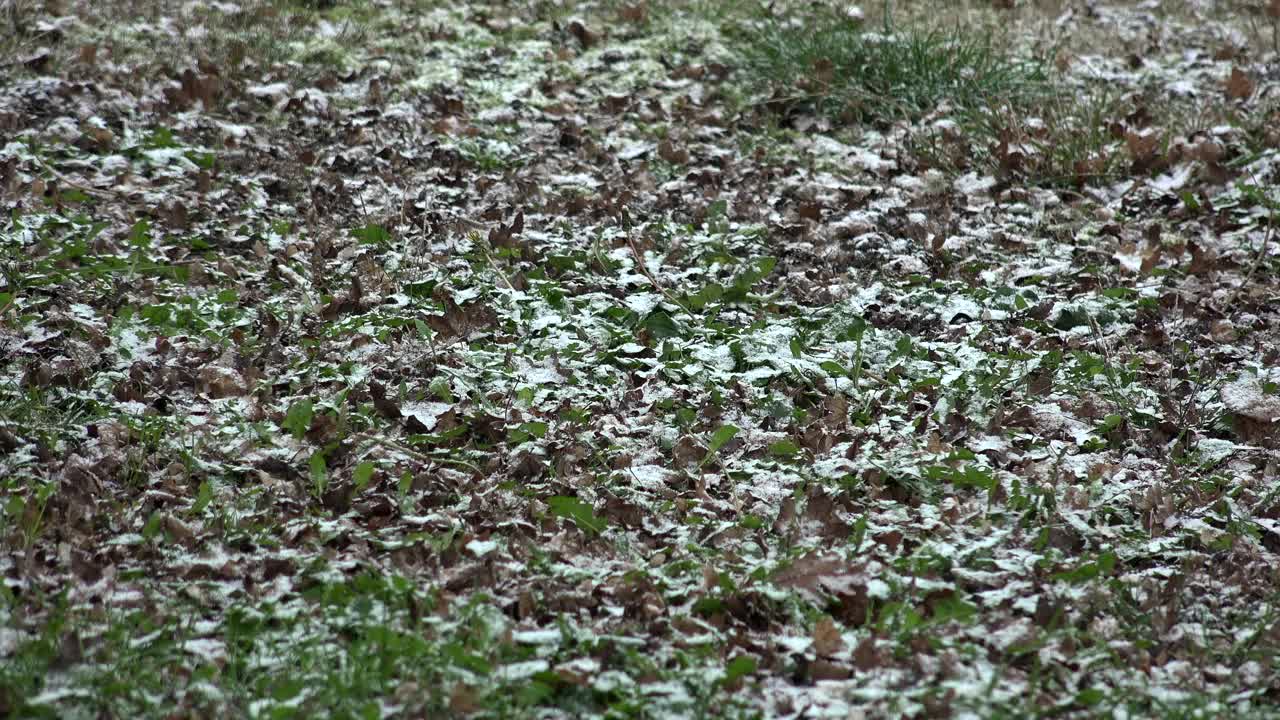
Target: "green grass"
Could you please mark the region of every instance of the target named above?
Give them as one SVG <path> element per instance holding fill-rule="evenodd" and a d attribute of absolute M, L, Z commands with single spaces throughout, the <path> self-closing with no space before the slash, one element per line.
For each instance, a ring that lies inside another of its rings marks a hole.
<path fill-rule="evenodd" d="M 976 110 L 998 102 L 1021 106 L 1042 98 L 1051 91 L 1049 73 L 1040 61 L 1007 56 L 987 32 L 963 27 L 943 30 L 912 25 L 897 28 L 887 16 L 882 27 L 871 29 L 862 21 L 827 10 L 807 14 L 775 16 L 770 14 L 742 23 L 730 36 L 743 62 L 742 81 L 755 86 L 762 83 L 772 91 L 770 102 L 786 109 L 805 108 L 851 123 L 884 123 L 921 117 L 945 103 L 958 110 Z"/>
<path fill-rule="evenodd" d="M 599 637 L 580 631 L 568 617 L 558 620 L 558 633 L 512 634 L 512 623 L 499 607 L 483 596 L 442 606 L 438 591 L 421 588 L 406 578 L 366 571 L 346 580 L 304 570 L 309 577 L 300 590 L 277 601 L 238 603 L 212 616 L 195 602 L 159 613 L 145 610 L 72 611 L 63 598 L 46 598 L 46 620 L 33 627 L 21 618 L 8 616 L 5 623 L 23 634 L 16 651 L 0 668 L 0 708 L 14 717 L 171 717 L 173 712 L 199 716 L 297 718 L 307 717 L 380 718 L 391 705 L 406 717 L 471 716 L 528 717 L 548 708 L 573 714 L 606 713 L 616 718 L 647 717 L 645 697 L 628 677 L 669 678 L 689 683 L 687 701 L 671 711 L 707 714 L 709 706 L 732 711 L 736 703 L 724 695 L 723 682 L 710 678 L 700 684 L 687 681 L 681 667 L 665 668 L 635 650 L 627 638 Z M 627 681 L 613 684 L 581 681 L 570 672 L 553 668 L 595 663 L 594 657 L 607 657 L 600 668 Z M 701 667 L 716 658 L 690 651 L 678 663 Z"/>

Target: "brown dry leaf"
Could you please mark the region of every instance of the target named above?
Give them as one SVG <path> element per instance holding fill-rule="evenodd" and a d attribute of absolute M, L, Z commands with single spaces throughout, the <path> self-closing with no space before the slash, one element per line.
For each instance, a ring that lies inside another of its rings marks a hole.
<path fill-rule="evenodd" d="M 810 664 L 809 669 L 809 673 L 812 679 L 816 681 L 829 680 L 846 680 L 852 676 L 852 671 L 850 668 L 827 661 L 828 660 L 819 659 Z"/>
<path fill-rule="evenodd" d="M 1203 274 L 1217 268 L 1217 255 L 1209 248 L 1204 248 L 1193 242 L 1189 242 L 1188 246 L 1191 256 L 1191 262 L 1187 270 L 1187 272 L 1193 275 Z"/>
<path fill-rule="evenodd" d="M 190 547 L 196 542 L 196 532 L 188 525 L 175 515 L 171 514 L 166 514 L 163 518 L 163 523 L 166 533 L 175 539 L 178 543 L 184 547 Z"/>
<path fill-rule="evenodd" d="M 229 368 L 217 366 L 207 366 L 200 369 L 198 376 L 198 387 L 200 391 L 215 399 L 239 396 L 245 394 L 246 390 L 243 385 L 243 381 L 239 373 Z"/>
<path fill-rule="evenodd" d="M 524 226 L 524 218 L 523 211 L 518 211 L 516 215 L 510 224 L 499 223 L 497 227 L 491 229 L 488 235 L 488 240 L 491 246 L 509 248 L 514 249 L 517 245 L 513 238 L 523 232 Z"/>
<path fill-rule="evenodd" d="M 1229 42 L 1213 54 L 1214 60 L 1219 62 L 1233 60 L 1241 56 L 1243 49 Z"/>
<path fill-rule="evenodd" d="M 874 637 L 868 637 L 857 644 L 853 652 L 855 666 L 862 671 L 869 671 L 879 665 L 879 659 L 875 639 Z"/>
<path fill-rule="evenodd" d="M 799 205 L 796 210 L 798 216 L 803 219 L 811 220 L 817 222 L 821 220 L 822 213 L 822 209 L 821 205 L 815 202 L 806 202 Z"/>
<path fill-rule="evenodd" d="M 648 6 L 646 0 L 640 0 L 639 2 L 623 4 L 618 10 L 619 17 L 624 21 L 639 24 L 645 22 L 647 18 Z"/>
<path fill-rule="evenodd" d="M 1230 75 L 1226 82 L 1226 93 L 1228 98 L 1234 100 L 1241 100 L 1246 99 L 1252 95 L 1255 89 L 1255 82 L 1243 71 L 1237 67 L 1233 67 Z"/>
<path fill-rule="evenodd" d="M 1190 155 L 1195 159 L 1205 163 L 1216 163 L 1220 161 L 1224 154 L 1224 148 L 1218 143 L 1207 139 L 1201 141 L 1192 148 Z"/>
<path fill-rule="evenodd" d="M 707 449 L 699 444 L 692 436 L 683 436 L 672 449 L 672 457 L 675 462 L 677 467 L 684 467 L 690 464 L 695 464 L 699 461 L 706 455 Z"/>
<path fill-rule="evenodd" d="M 819 656 L 831 657 L 842 651 L 844 647 L 844 642 L 840 629 L 830 616 L 824 616 L 815 626 L 813 633 L 813 643 L 815 651 Z"/>
<path fill-rule="evenodd" d="M 704 590 L 710 591 L 715 589 L 719 584 L 719 573 L 709 564 L 705 564 L 701 566 L 702 580 L 702 586 Z"/>
<path fill-rule="evenodd" d="M 1267 16 L 1273 19 L 1280 20 L 1280 0 L 1271 0 L 1267 6 L 1265 11 Z"/>
<path fill-rule="evenodd" d="M 690 158 L 688 150 L 684 148 L 678 148 L 668 139 L 663 139 L 658 146 L 658 155 L 665 161 L 674 165 L 682 165 L 688 162 Z"/>
<path fill-rule="evenodd" d="M 469 715 L 478 712 L 481 708 L 477 692 L 464 684 L 460 683 L 455 685 L 450 695 L 449 707 L 452 712 L 459 715 Z"/>
<path fill-rule="evenodd" d="M 814 73 L 813 78 L 817 82 L 822 85 L 829 85 L 834 78 L 834 66 L 831 60 L 826 58 L 820 58 L 813 63 L 813 69 Z"/>
<path fill-rule="evenodd" d="M 1144 257 L 1140 266 L 1140 273 L 1143 275 L 1148 275 L 1156 268 L 1163 254 L 1164 249 L 1162 245 L 1158 245 Z"/>
<path fill-rule="evenodd" d="M 815 453 L 823 453 L 831 449 L 835 444 L 835 440 L 834 436 L 828 433 L 820 422 L 814 422 L 805 429 L 800 441 L 801 446 Z"/>
<path fill-rule="evenodd" d="M 52 55 L 51 51 L 47 48 L 42 47 L 31 53 L 19 59 L 19 62 L 30 70 L 37 73 L 43 72 L 47 66 Z"/>
<path fill-rule="evenodd" d="M 792 565 L 775 574 L 773 580 L 775 584 L 786 587 L 796 587 L 812 591 L 817 590 L 820 584 L 825 578 L 836 575 L 847 567 L 846 561 L 834 555 L 826 556 L 811 552 L 795 561 Z"/>
<path fill-rule="evenodd" d="M 1135 161 L 1143 161 L 1152 157 L 1158 148 L 1159 140 L 1158 134 L 1153 129 L 1142 132 L 1129 131 L 1125 133 L 1126 146 Z"/>
<path fill-rule="evenodd" d="M 589 30 L 581 20 L 574 19 L 569 22 L 568 27 L 569 32 L 580 42 L 584 49 L 588 49 L 594 45 L 599 41 L 599 34 Z"/>

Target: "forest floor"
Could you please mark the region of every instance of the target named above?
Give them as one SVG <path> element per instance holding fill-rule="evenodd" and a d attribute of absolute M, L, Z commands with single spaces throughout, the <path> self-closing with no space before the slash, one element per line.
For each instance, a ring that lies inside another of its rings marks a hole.
<path fill-rule="evenodd" d="M 7 0 L 0 9 L 0 717 L 86 718 L 1280 717 L 1280 167 L 1280 2 L 893 2 L 878 7 L 692 2 Z"/>

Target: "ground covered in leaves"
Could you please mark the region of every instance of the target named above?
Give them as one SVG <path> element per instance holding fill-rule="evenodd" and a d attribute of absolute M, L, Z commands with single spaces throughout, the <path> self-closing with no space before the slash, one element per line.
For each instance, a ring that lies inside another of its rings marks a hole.
<path fill-rule="evenodd" d="M 1280 160 L 1279 4 L 1209 1 L 892 3 L 883 8 L 639 2 L 11 1 L 0 6 L 0 545 L 0 715 L 22 717 L 1280 717 Z M 884 49 L 847 57 L 823 45 L 831 27 L 847 33 L 837 46 Z M 965 37 L 992 37 L 961 60 L 953 53 Z"/>

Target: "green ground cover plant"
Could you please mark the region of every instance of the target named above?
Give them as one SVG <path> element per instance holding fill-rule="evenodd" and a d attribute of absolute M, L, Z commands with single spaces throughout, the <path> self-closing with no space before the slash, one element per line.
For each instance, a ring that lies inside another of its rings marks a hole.
<path fill-rule="evenodd" d="M 490 718 L 1095 717 L 1280 717 L 1280 320 L 1275 50 L 1264 8 L 1241 3 L 887 3 L 855 13 L 807 3 L 547 2 L 37 2 L 3 5 L 0 61 L 0 717 Z"/>

